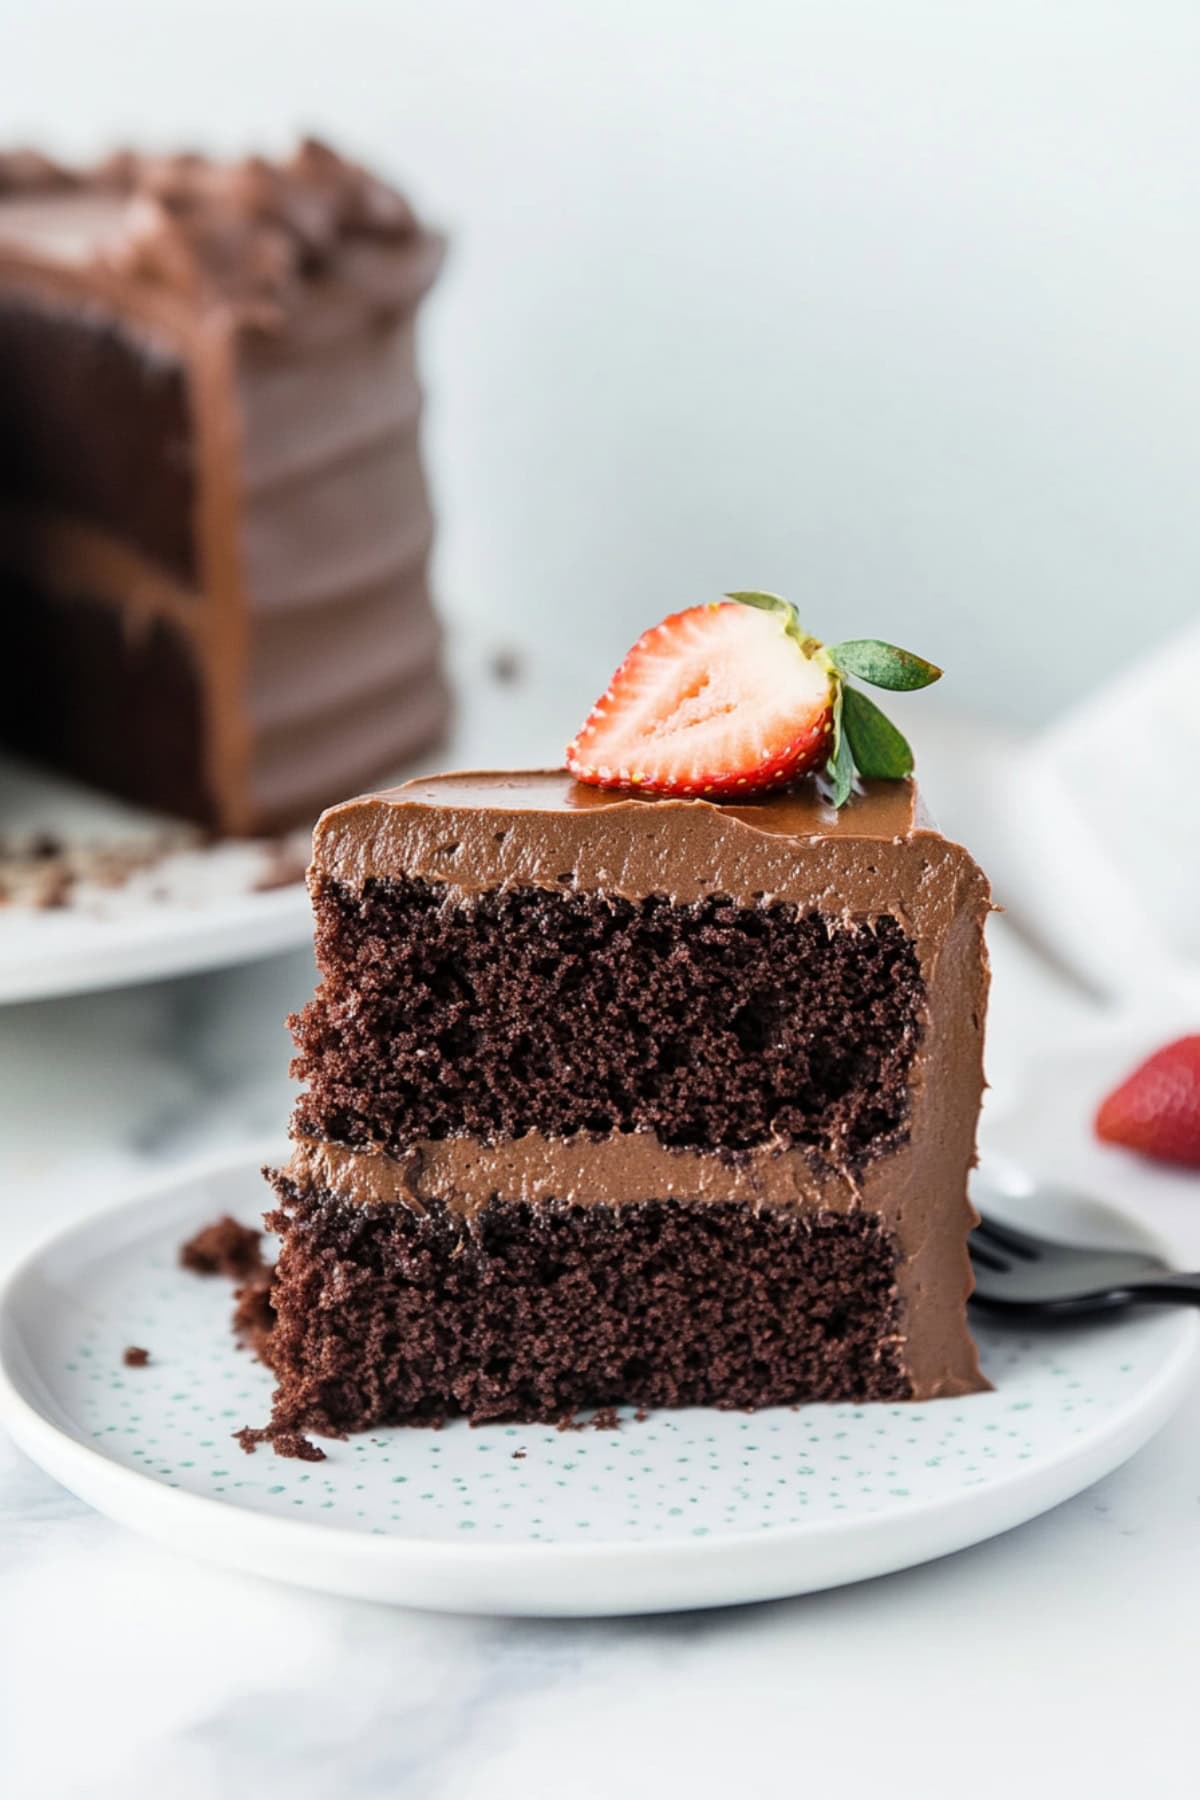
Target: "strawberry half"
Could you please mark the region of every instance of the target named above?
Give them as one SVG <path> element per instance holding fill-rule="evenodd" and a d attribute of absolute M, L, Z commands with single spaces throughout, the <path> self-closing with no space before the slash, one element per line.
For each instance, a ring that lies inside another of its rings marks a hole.
<path fill-rule="evenodd" d="M 1123 1146 L 1151 1158 L 1200 1170 L 1200 1035 L 1190 1035 L 1176 1040 L 1151 1056 L 1105 1099 L 1096 1115 L 1095 1128 L 1099 1139 Z"/>
<path fill-rule="evenodd" d="M 775 595 L 747 591 L 677 613 L 645 633 L 629 652 L 565 754 L 566 766 L 579 780 L 599 787 L 633 789 L 652 795 L 718 798 L 742 796 L 784 786 L 816 768 L 826 771 L 838 807 L 849 797 L 857 774 L 895 778 L 912 772 L 909 745 L 872 702 L 845 683 L 851 674 L 893 689 L 920 687 L 937 678 L 941 671 L 909 653 L 875 640 L 854 640 L 828 649 L 801 629 L 792 604 Z"/>
<path fill-rule="evenodd" d="M 829 659 L 811 639 L 812 653 L 779 616 L 727 601 L 677 612 L 644 634 L 630 651 L 566 753 L 567 767 L 581 780 L 595 785 L 633 787 L 654 794 L 714 796 L 753 792 L 783 784 L 827 758 L 833 727 L 835 684 Z"/>

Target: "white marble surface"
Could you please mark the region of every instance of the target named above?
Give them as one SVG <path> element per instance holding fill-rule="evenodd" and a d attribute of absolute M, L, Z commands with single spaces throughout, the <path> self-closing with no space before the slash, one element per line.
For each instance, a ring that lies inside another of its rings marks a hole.
<path fill-rule="evenodd" d="M 537 1796 L 879 1794 L 938 1796 L 1142 1792 L 1163 1800 L 1196 1792 L 1193 1716 L 1200 1588 L 1200 1393 L 1147 1451 L 1094 1490 L 1010 1536 L 928 1567 L 845 1591 L 734 1612 L 624 1622 L 546 1623 L 443 1618 L 338 1601 L 206 1569 L 153 1548 L 91 1513 L 0 1440 L 0 1791 L 16 1800 L 204 1800 L 241 1791 L 294 1800 Z M 310 989 L 310 961 L 302 954 L 255 968 L 137 990 L 0 1011 L 0 1256 L 6 1263 L 40 1236 L 159 1167 L 278 1129 L 288 1110 L 284 1013 Z M 1020 1045 L 1078 1024 L 1078 1003 L 1043 977 L 1001 929 L 991 1065 L 1002 1099 L 1020 1078 Z M 1162 1222 L 1200 1264 L 1200 1190 L 1194 1220 L 1177 1185 L 1163 1202 Z"/>

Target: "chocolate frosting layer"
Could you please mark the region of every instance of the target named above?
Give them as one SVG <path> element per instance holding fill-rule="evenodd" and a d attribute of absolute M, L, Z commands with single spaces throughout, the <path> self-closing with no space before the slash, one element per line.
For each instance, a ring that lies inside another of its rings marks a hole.
<path fill-rule="evenodd" d="M 878 1215 L 902 1247 L 896 1282 L 910 1326 L 907 1359 L 916 1399 L 973 1392 L 983 1385 L 963 1317 L 971 1285 L 969 1262 L 955 1247 L 975 1217 L 961 1200 L 946 1215 L 945 1182 L 957 1179 L 956 1167 L 944 1170 L 913 1154 L 911 1144 L 869 1168 L 861 1182 L 809 1160 L 802 1150 L 762 1146 L 732 1165 L 706 1153 L 667 1148 L 647 1133 L 553 1140 L 533 1132 L 517 1140 L 489 1146 L 464 1138 L 416 1142 L 403 1160 L 300 1137 L 285 1174 L 303 1191 L 329 1192 L 351 1205 L 404 1206 L 421 1214 L 434 1202 L 462 1218 L 465 1229 L 493 1199 L 533 1205 L 618 1207 L 652 1198 L 702 1205 L 733 1200 L 759 1208 L 787 1207 L 802 1211 L 865 1212 Z"/>
<path fill-rule="evenodd" d="M 869 918 L 889 911 L 913 928 L 958 904 L 960 881 L 986 886 L 966 851 L 946 840 L 924 820 L 913 781 L 872 782 L 840 812 L 827 805 L 812 778 L 756 801 L 735 805 L 698 799 L 670 800 L 596 789 L 577 782 L 563 770 L 442 774 L 351 800 L 325 812 L 315 829 L 312 874 L 314 892 L 326 878 L 359 892 L 367 880 L 403 875 L 443 883 L 457 899 L 499 888 L 576 886 L 636 899 L 659 893 L 680 904 L 722 893 L 743 905 L 788 900 L 835 917 Z"/>
<path fill-rule="evenodd" d="M 914 782 L 872 782 L 839 813 L 826 805 L 814 780 L 743 805 L 656 799 L 583 787 L 561 770 L 447 774 L 364 796 L 325 812 L 316 830 L 309 883 L 317 902 L 327 882 L 358 893 L 367 882 L 403 877 L 444 884 L 448 904 L 470 905 L 473 897 L 496 888 L 571 886 L 634 900 L 659 893 L 682 905 L 719 893 L 744 906 L 785 901 L 838 925 L 894 915 L 914 940 L 927 993 L 927 1015 L 913 1066 L 909 1140 L 862 1172 L 818 1166 L 801 1150 L 762 1145 L 734 1164 L 710 1153 L 665 1148 L 647 1133 L 555 1141 L 533 1134 L 489 1147 L 465 1138 L 414 1142 L 402 1160 L 300 1138 L 290 1172 L 301 1185 L 329 1189 L 352 1203 L 421 1205 L 434 1198 L 461 1212 L 466 1221 L 493 1196 L 536 1203 L 614 1205 L 643 1198 L 716 1199 L 878 1213 L 901 1244 L 900 1288 L 907 1321 L 906 1355 L 917 1398 L 974 1391 L 984 1385 L 964 1317 L 971 1276 L 965 1236 L 975 1219 L 966 1192 L 982 1086 L 982 1042 L 988 975 L 982 928 L 991 904 L 986 880 L 967 852 L 938 833 L 922 812 Z"/>

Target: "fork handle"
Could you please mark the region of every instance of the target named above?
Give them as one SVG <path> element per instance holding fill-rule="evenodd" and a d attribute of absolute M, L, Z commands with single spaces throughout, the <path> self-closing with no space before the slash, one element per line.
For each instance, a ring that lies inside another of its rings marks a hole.
<path fill-rule="evenodd" d="M 1200 1306 L 1200 1272 L 1179 1272 L 1158 1277 L 1149 1278 L 1128 1284 L 1127 1292 L 1133 1301 L 1156 1301 L 1189 1304 Z"/>

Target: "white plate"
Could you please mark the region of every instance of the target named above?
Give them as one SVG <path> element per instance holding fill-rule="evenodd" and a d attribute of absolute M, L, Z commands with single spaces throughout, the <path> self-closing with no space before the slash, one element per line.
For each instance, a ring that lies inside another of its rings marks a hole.
<path fill-rule="evenodd" d="M 1167 1418 L 1194 1370 L 1200 1323 L 1189 1312 L 1160 1310 L 1039 1336 L 979 1330 L 993 1394 L 928 1404 L 776 1409 L 751 1415 L 700 1410 L 656 1413 L 613 1430 L 453 1425 L 440 1432 L 400 1428 L 324 1445 L 329 1459 L 316 1465 L 241 1451 L 231 1432 L 266 1420 L 271 1378 L 230 1340 L 228 1284 L 181 1272 L 176 1247 L 192 1231 L 226 1210 L 254 1221 L 264 1199 L 258 1168 L 247 1162 L 178 1179 L 55 1238 L 17 1271 L 0 1302 L 0 1409 L 17 1442 L 54 1477 L 114 1519 L 187 1552 L 248 1571 L 342 1594 L 449 1610 L 573 1616 L 685 1609 L 786 1596 L 877 1575 L 960 1549 L 1018 1524 L 1074 1494 L 1134 1453 Z M 149 1367 L 126 1369 L 121 1354 L 130 1343 L 150 1350 Z"/>
<path fill-rule="evenodd" d="M 48 833 L 72 851 L 140 854 L 152 859 L 114 886 L 84 879 L 70 889 L 65 904 L 47 909 L 17 902 L 0 908 L 0 1003 L 55 997 L 224 966 L 299 947 L 311 940 L 311 910 L 300 878 L 285 886 L 259 886 L 276 878 L 282 848 L 269 842 L 218 842 L 204 847 L 177 847 L 184 828 L 6 755 L 0 758 L 0 838 L 12 845 Z M 288 862 L 302 870 L 306 842 L 302 833 L 288 845 Z"/>
<path fill-rule="evenodd" d="M 4 917 L 0 927 L 0 1004 L 90 992 L 235 965 L 307 946 L 312 940 L 312 917 L 307 891 L 299 884 L 266 892 L 236 891 L 214 898 L 167 904 L 132 905 L 103 917 L 72 909 Z"/>
<path fill-rule="evenodd" d="M 120 888 L 81 890 L 62 908 L 0 907 L 0 1003 L 51 998 L 224 967 L 304 947 L 312 940 L 311 906 L 302 883 L 261 890 L 254 885 L 275 863 L 270 845 L 226 841 L 171 857 L 137 874 Z M 526 656 L 517 682 L 499 682 L 489 668 L 496 646 L 470 638 L 451 639 L 450 651 L 458 708 L 449 742 L 396 774 L 395 779 L 441 767 L 555 761 L 574 716 L 569 682 L 545 655 Z M 9 756 L 0 756 L 0 837 L 11 843 L 45 831 L 74 846 L 124 847 L 159 841 L 164 820 Z"/>

